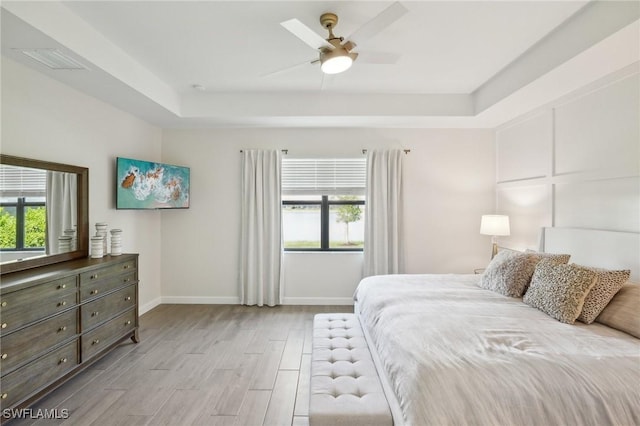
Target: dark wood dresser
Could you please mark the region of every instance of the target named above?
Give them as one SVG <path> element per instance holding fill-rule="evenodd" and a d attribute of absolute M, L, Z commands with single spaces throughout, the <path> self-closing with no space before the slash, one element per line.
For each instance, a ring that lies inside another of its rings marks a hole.
<path fill-rule="evenodd" d="M 2 275 L 0 289 L 0 405 L 2 409 L 27 407 L 128 338 L 138 343 L 138 254 L 124 254 L 120 256 L 106 256 L 98 259 L 84 258 Z"/>

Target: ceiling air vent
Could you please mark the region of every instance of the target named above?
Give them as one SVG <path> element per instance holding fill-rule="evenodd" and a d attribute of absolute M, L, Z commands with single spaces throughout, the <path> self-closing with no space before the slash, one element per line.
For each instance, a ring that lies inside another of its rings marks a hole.
<path fill-rule="evenodd" d="M 89 68 L 84 65 L 60 51 L 61 50 L 50 48 L 39 48 L 35 49 L 13 49 L 26 55 L 53 70 L 84 70 Z"/>

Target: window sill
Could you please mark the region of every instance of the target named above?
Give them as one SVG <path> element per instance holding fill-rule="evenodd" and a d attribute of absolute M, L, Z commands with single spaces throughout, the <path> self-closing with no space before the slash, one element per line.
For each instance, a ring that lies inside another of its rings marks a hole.
<path fill-rule="evenodd" d="M 363 255 L 363 251 L 325 251 L 315 250 L 317 251 L 312 250 L 306 251 L 308 250 L 298 250 L 294 251 L 284 251 L 284 255 L 307 255 L 311 254 L 313 255 L 317 254 L 322 255 Z"/>

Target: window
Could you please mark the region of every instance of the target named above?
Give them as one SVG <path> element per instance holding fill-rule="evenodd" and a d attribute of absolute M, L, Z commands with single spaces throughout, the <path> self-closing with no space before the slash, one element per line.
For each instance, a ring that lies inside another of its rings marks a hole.
<path fill-rule="evenodd" d="M 284 249 L 290 251 L 362 251 L 364 246 L 364 195 L 366 176 L 366 159 L 290 159 L 283 159 L 282 172 L 282 204 Z"/>
<path fill-rule="evenodd" d="M 19 168 L 1 164 L 0 171 L 0 187 L 3 191 L 0 195 L 0 251 L 12 251 L 43 250 L 45 246 L 46 224 L 46 209 L 45 196 L 46 172 L 42 170 Z"/>

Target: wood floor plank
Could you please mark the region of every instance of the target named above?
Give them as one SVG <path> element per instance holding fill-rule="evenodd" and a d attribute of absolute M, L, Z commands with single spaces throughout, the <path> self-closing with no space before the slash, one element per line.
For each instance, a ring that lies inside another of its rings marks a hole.
<path fill-rule="evenodd" d="M 249 353 L 262 354 L 266 351 L 269 341 L 268 337 L 257 330 L 253 338 L 245 348 L 245 353 Z M 258 330 L 258 327 L 255 328 Z"/>
<path fill-rule="evenodd" d="M 227 385 L 224 392 L 219 398 L 214 407 L 214 414 L 219 415 L 237 415 L 245 395 L 249 389 L 252 378 L 256 371 L 259 355 L 255 354 L 243 354 L 237 368 L 233 372 L 234 377 Z"/>
<path fill-rule="evenodd" d="M 312 350 L 313 338 L 313 321 L 314 320 L 310 319 L 305 320 L 305 324 L 304 331 L 305 329 L 304 339 L 303 350 L 303 354 L 311 354 Z"/>
<path fill-rule="evenodd" d="M 224 339 L 225 344 L 223 345 L 224 350 L 221 354 L 218 362 L 215 367 L 218 369 L 237 369 L 240 365 L 243 359 L 244 359 L 245 349 L 252 340 L 255 334 L 255 330 L 236 330 L 232 338 Z"/>
<path fill-rule="evenodd" d="M 174 392 L 171 397 L 150 420 L 150 424 L 161 426 L 167 425 L 168 426 L 191 424 L 196 421 L 200 415 L 207 400 L 207 394 L 198 389 L 181 389 Z"/>
<path fill-rule="evenodd" d="M 142 416 L 154 416 L 159 410 L 172 396 L 176 391 L 173 389 L 155 384 L 144 383 L 136 386 L 131 389 L 125 391 L 115 403 L 115 407 L 117 407 L 117 411 L 127 415 Z M 102 419 L 106 422 L 113 413 L 107 412 L 102 415 L 98 420 Z"/>
<path fill-rule="evenodd" d="M 270 341 L 268 344 L 264 354 L 260 355 L 259 363 L 256 369 L 256 373 L 252 379 L 249 389 L 256 390 L 272 390 L 277 376 L 278 369 L 284 348 L 286 342 L 280 341 Z"/>
<path fill-rule="evenodd" d="M 201 426 L 233 426 L 236 421 L 236 416 L 213 415 L 209 417 L 208 422 Z"/>
<path fill-rule="evenodd" d="M 113 406 L 120 397 L 126 392 L 123 391 L 101 390 L 95 393 L 80 395 L 73 399 L 65 402 L 63 406 L 69 410 L 69 418 L 58 424 L 65 425 L 88 425 L 92 423 L 106 412 L 111 412 Z M 53 424 L 48 422 L 47 424 Z"/>
<path fill-rule="evenodd" d="M 271 391 L 265 390 L 248 390 L 239 411 L 235 424 L 236 426 L 257 425 L 262 425 L 264 420 L 271 395 Z"/>
<path fill-rule="evenodd" d="M 294 416 L 292 426 L 309 426 L 309 418 L 306 416 Z"/>
<path fill-rule="evenodd" d="M 299 374 L 294 414 L 296 416 L 308 416 L 309 412 L 310 384 L 310 378 L 311 374 L 310 370 L 311 366 L 311 354 L 303 354 Z"/>
<path fill-rule="evenodd" d="M 290 426 L 292 421 L 295 403 L 295 398 L 298 380 L 298 371 L 290 370 L 280 370 L 277 377 L 264 421 L 264 425 L 277 426 L 283 425 Z"/>
<path fill-rule="evenodd" d="M 149 416 L 133 415 L 118 415 L 103 419 L 105 418 L 100 418 L 89 425 L 92 426 L 145 426 L 149 425 L 151 419 Z M 89 424 L 79 424 L 76 426 L 85 426 Z"/>
<path fill-rule="evenodd" d="M 280 370 L 298 370 L 300 367 L 301 357 L 303 349 L 304 337 L 304 329 L 300 328 L 290 329 L 279 368 Z"/>
<path fill-rule="evenodd" d="M 198 388 L 205 396 L 205 402 L 197 418 L 191 423 L 195 425 L 207 425 L 211 423 L 211 416 L 217 415 L 216 404 L 224 397 L 236 376 L 234 370 L 215 370 L 210 377 L 201 381 Z"/>

